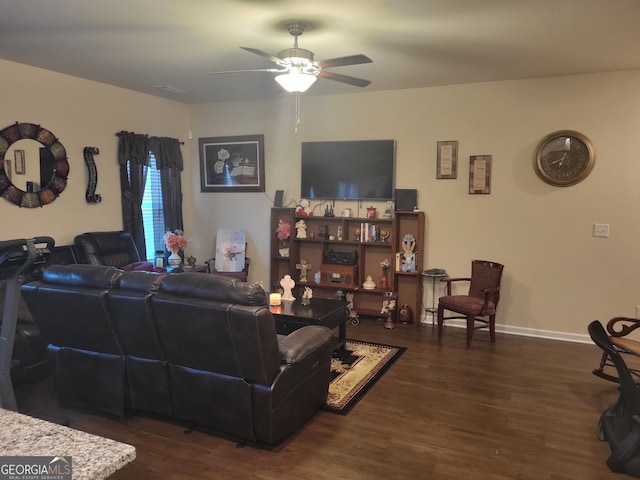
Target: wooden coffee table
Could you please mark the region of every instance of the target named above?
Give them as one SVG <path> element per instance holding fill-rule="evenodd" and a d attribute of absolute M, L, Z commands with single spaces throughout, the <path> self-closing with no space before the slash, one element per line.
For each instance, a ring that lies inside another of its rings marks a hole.
<path fill-rule="evenodd" d="M 348 319 L 347 302 L 342 300 L 318 298 L 312 298 L 310 305 L 302 305 L 300 298 L 293 301 L 282 301 L 282 306 L 271 306 L 270 311 L 274 315 L 276 322 L 276 329 L 278 334 L 286 335 L 304 326 L 311 325 L 320 325 L 332 329 L 339 328 L 337 343 L 335 349 L 344 348 L 346 341 L 346 328 Z"/>

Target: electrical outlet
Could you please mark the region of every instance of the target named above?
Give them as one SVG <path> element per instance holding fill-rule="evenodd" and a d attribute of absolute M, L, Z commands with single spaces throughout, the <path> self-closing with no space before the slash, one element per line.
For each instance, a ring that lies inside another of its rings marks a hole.
<path fill-rule="evenodd" d="M 636 312 L 635 317 L 636 319 L 640 319 L 640 306 L 636 306 Z"/>
<path fill-rule="evenodd" d="M 593 227 L 593 236 L 596 237 L 608 237 L 609 235 L 609 224 L 594 224 Z"/>

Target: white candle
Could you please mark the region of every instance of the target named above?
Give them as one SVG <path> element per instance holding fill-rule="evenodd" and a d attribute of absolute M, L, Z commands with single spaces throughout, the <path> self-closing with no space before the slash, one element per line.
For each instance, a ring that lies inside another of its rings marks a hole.
<path fill-rule="evenodd" d="M 274 306 L 278 306 L 281 305 L 281 294 L 279 293 L 271 293 L 269 296 L 270 305 Z"/>

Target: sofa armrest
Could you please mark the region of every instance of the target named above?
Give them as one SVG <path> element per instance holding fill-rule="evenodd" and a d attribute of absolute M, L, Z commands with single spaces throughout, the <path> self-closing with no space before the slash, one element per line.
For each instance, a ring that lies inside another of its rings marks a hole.
<path fill-rule="evenodd" d="M 332 335 L 331 330 L 325 327 L 314 325 L 306 326 L 294 331 L 286 336 L 279 336 L 278 341 L 280 356 L 283 363 L 290 365 L 295 364 L 330 341 Z"/>

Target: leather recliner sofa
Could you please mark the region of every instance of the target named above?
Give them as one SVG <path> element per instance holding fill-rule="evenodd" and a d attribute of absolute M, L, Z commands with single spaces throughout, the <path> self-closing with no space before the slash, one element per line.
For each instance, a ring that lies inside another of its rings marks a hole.
<path fill-rule="evenodd" d="M 117 415 L 138 410 L 172 417 L 233 435 L 241 439 L 269 444 L 280 442 L 309 420 L 324 404 L 328 390 L 331 356 L 331 331 L 325 327 L 306 326 L 286 336 L 277 335 L 275 321 L 267 306 L 266 295 L 262 288 L 222 276 L 197 273 L 160 274 L 140 271 L 124 272 L 114 267 L 78 264 L 66 266 L 56 265 L 45 270 L 42 280 L 23 285 L 22 292 L 36 323 L 49 343 L 59 402 Z"/>
<path fill-rule="evenodd" d="M 142 261 L 132 237 L 130 233 L 123 231 L 108 231 L 106 232 L 89 232 L 78 235 L 74 238 L 74 243 L 78 256 L 78 263 L 86 264 L 114 266 L 119 268 L 123 266 Z"/>

